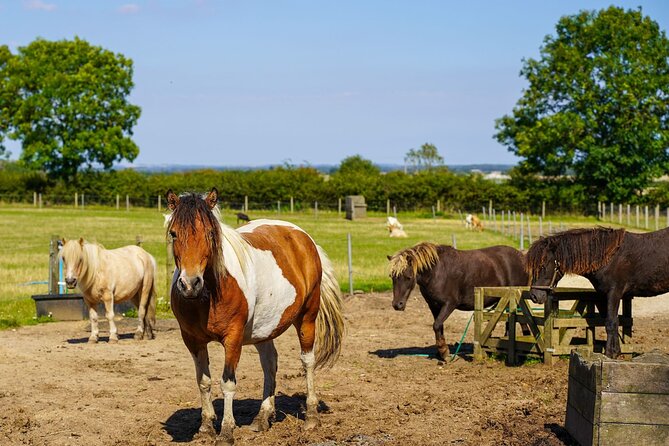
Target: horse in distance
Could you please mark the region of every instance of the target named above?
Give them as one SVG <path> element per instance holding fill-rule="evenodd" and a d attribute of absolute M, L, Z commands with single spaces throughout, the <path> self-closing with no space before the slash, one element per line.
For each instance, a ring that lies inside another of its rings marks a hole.
<path fill-rule="evenodd" d="M 472 250 L 459 250 L 449 246 L 426 242 L 422 242 L 388 257 L 390 272 L 393 284 L 393 309 L 403 311 L 412 290 L 417 284 L 434 318 L 433 329 L 439 354 L 444 360 L 449 352 L 443 335 L 443 324 L 454 310 L 474 311 L 474 287 L 514 286 L 527 286 L 528 280 L 522 252 L 507 246 L 497 246 Z M 489 306 L 497 302 L 499 298 L 486 298 L 484 305 Z"/>
<path fill-rule="evenodd" d="M 484 229 L 483 225 L 481 221 L 476 215 L 472 214 L 467 214 L 467 215 L 465 219 L 465 226 L 467 229 L 474 230 L 481 232 L 484 230 Z"/>
<path fill-rule="evenodd" d="M 207 195 L 189 194 L 178 196 L 170 190 L 167 194 L 168 207 L 172 212 L 167 223 L 167 235 L 172 238 L 176 268 L 171 286 L 171 305 L 180 327 L 183 341 L 193 357 L 202 406 L 202 420 L 198 436 L 215 436 L 213 422 L 216 416 L 211 400 L 211 377 L 207 344 L 213 341 L 222 343 L 225 350 L 225 362 L 220 386 L 224 396 L 224 408 L 221 430 L 215 444 L 233 444 L 235 423 L 233 412 L 233 400 L 236 390 L 236 371 L 243 345 L 253 344 L 258 352 L 264 375 L 263 402 L 251 426 L 256 431 L 267 430 L 275 416 L 274 400 L 278 355 L 272 340 L 292 326 L 296 328 L 307 387 L 305 430 L 319 425 L 314 377 L 315 368 L 332 366 L 340 352 L 344 328 L 339 287 L 328 257 L 306 232 L 291 223 L 275 220 L 255 220 L 235 230 L 222 223 L 217 205 L 218 193 L 214 187 Z"/>
<path fill-rule="evenodd" d="M 105 249 L 99 244 L 86 242 L 82 237 L 78 240 L 62 240 L 62 248 L 58 255 L 63 261 L 66 286 L 71 290 L 78 286 L 89 309 L 89 317 L 91 325 L 90 343 L 97 343 L 99 334 L 97 305 L 102 302 L 105 307 L 105 314 L 109 324 L 109 342 L 118 342 L 117 326 L 114 322 L 114 304 L 130 299 L 138 309 L 138 325 L 134 337 L 137 340 L 154 338 L 156 307 L 156 292 L 155 288 L 156 268 L 155 259 L 141 247 L 132 245 L 110 250 Z"/>
<path fill-rule="evenodd" d="M 669 292 L 669 228 L 653 232 L 640 234 L 628 232 L 623 229 L 598 227 L 574 229 L 541 238 L 532 244 L 527 253 L 527 269 L 531 277 L 530 297 L 535 301 L 543 304 L 546 300 L 549 292 L 565 274 L 569 273 L 583 276 L 591 282 L 595 290 L 606 297 L 606 331 L 607 337 L 605 353 L 610 359 L 620 355 L 620 344 L 618 334 L 618 314 L 621 299 L 629 297 L 649 297 Z"/>

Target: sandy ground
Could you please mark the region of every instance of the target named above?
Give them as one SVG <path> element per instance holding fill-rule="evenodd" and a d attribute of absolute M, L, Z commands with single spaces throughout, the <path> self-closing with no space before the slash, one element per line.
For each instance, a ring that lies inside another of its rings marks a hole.
<path fill-rule="evenodd" d="M 348 298 L 345 307 L 348 330 L 342 357 L 333 369 L 318 373 L 316 383 L 321 401 L 321 428 L 303 433 L 304 384 L 296 336 L 291 329 L 276 341 L 279 357 L 277 420 L 267 433 L 255 433 L 242 427 L 249 424 L 260 406 L 262 375 L 255 349 L 245 347 L 238 372 L 238 390 L 234 411 L 239 427 L 234 435 L 238 444 L 271 445 L 301 444 L 322 446 L 355 445 L 549 445 L 573 444 L 564 427 L 567 387 L 567 359 L 550 368 L 539 363 L 510 368 L 494 359 L 474 363 L 471 358 L 473 326 L 466 337 L 462 356 L 447 364 L 434 358 L 432 319 L 422 298 L 414 293 L 405 312 L 392 311 L 390 294 L 370 294 Z M 194 438 L 200 419 L 200 403 L 195 381 L 193 363 L 182 342 L 175 320 L 159 320 L 156 340 L 136 342 L 132 339 L 133 319 L 120 321 L 121 341 L 117 344 L 106 343 L 106 324 L 101 324 L 102 343 L 87 345 L 88 325 L 86 321 L 53 323 L 0 332 L 0 445 L 116 445 L 211 444 Z M 669 297 L 634 300 L 634 342 L 669 354 Z M 471 313 L 456 312 L 446 323 L 445 334 L 453 352 Z M 222 348 L 211 343 L 212 373 L 220 378 L 224 354 Z M 216 379 L 214 397 L 219 418 L 222 410 L 222 396 Z"/>

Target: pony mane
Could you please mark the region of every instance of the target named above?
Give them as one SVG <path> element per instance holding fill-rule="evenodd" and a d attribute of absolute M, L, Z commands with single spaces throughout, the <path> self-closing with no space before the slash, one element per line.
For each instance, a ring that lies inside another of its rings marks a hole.
<path fill-rule="evenodd" d="M 173 230 L 176 222 L 180 230 L 176 234 L 177 238 L 187 239 L 191 233 L 196 232 L 196 222 L 199 218 L 205 225 L 209 225 L 213 230 L 206 233 L 205 238 L 210 245 L 213 256 L 212 261 L 214 270 L 223 275 L 227 274 L 226 261 L 231 261 L 223 257 L 223 251 L 226 245 L 230 247 L 241 268 L 242 273 L 246 278 L 250 256 L 249 245 L 239 233 L 222 222 L 219 207 L 210 208 L 203 197 L 195 193 L 187 193 L 180 196 L 179 204 L 173 212 L 165 216 L 165 224 L 168 233 Z"/>
<path fill-rule="evenodd" d="M 536 274 L 546 262 L 547 254 L 552 251 L 560 266 L 562 273 L 568 273 L 580 275 L 597 270 L 606 265 L 619 248 L 623 240 L 625 233 L 625 229 L 616 229 L 601 227 L 594 228 L 584 228 L 565 231 L 554 235 L 543 237 L 531 245 L 526 256 L 526 268 L 532 278 L 536 278 Z"/>
<path fill-rule="evenodd" d="M 81 267 L 78 279 L 82 286 L 86 287 L 88 285 L 94 282 L 96 272 L 97 272 L 100 266 L 100 250 L 105 248 L 100 244 L 83 240 L 83 243 L 76 240 L 69 240 L 62 250 L 62 256 L 66 257 L 65 248 L 69 251 L 76 249 L 80 249 Z"/>
<path fill-rule="evenodd" d="M 421 242 L 409 248 L 402 250 L 391 257 L 389 266 L 390 270 L 390 275 L 394 278 L 398 277 L 405 272 L 411 266 L 414 277 L 419 273 L 431 268 L 436 264 L 439 258 L 438 250 L 439 246 L 433 243 L 427 242 Z"/>

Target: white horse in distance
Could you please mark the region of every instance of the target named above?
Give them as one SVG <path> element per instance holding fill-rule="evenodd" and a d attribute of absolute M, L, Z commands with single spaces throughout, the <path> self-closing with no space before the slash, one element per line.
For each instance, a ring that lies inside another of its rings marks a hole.
<path fill-rule="evenodd" d="M 406 238 L 407 236 L 406 232 L 403 230 L 403 226 L 398 219 L 392 216 L 387 216 L 387 226 L 389 233 L 389 237 Z"/>

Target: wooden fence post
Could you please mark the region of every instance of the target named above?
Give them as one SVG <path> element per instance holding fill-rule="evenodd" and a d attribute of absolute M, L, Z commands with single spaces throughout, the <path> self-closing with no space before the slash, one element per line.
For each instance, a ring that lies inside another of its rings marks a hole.
<path fill-rule="evenodd" d="M 520 226 L 519 230 L 520 242 L 520 250 L 524 250 L 524 218 L 523 213 L 520 213 Z"/>
<path fill-rule="evenodd" d="M 318 203 L 316 200 L 314 206 L 315 217 L 318 217 Z"/>
<path fill-rule="evenodd" d="M 279 214 L 280 216 L 281 210 L 281 202 L 279 199 L 277 202 L 277 214 Z"/>
<path fill-rule="evenodd" d="M 639 205 L 636 205 L 636 227 L 639 227 L 640 223 L 639 222 Z"/>
<path fill-rule="evenodd" d="M 291 214 L 294 213 L 294 198 L 292 195 L 290 198 L 290 210 Z"/>
<path fill-rule="evenodd" d="M 161 212 L 161 197 L 160 193 L 157 197 L 158 207 L 158 211 Z"/>
<path fill-rule="evenodd" d="M 659 205 L 656 205 L 655 210 L 655 229 L 656 231 L 659 230 Z"/>
<path fill-rule="evenodd" d="M 340 198 L 342 197 L 338 198 L 338 217 L 340 217 L 341 213 L 342 203 L 342 199 Z"/>
<path fill-rule="evenodd" d="M 33 192 L 33 201 L 34 207 L 37 207 L 37 192 Z"/>
<path fill-rule="evenodd" d="M 81 195 L 81 205 L 82 211 L 85 207 L 85 195 L 83 192 Z"/>
<path fill-rule="evenodd" d="M 545 217 L 545 213 L 546 203 L 544 199 L 542 202 L 542 213 L 541 218 L 544 219 Z"/>
<path fill-rule="evenodd" d="M 627 204 L 627 226 L 630 226 L 630 212 L 630 204 Z"/>
<path fill-rule="evenodd" d="M 120 208 L 120 199 L 119 194 L 116 194 L 116 209 L 119 210 Z"/>
<path fill-rule="evenodd" d="M 74 201 L 75 209 L 78 208 L 78 194 L 76 191 L 75 194 Z"/>
<path fill-rule="evenodd" d="M 457 249 L 456 236 L 455 234 L 452 234 L 452 244 L 453 248 Z"/>
<path fill-rule="evenodd" d="M 543 237 L 543 218 L 539 218 L 539 237 Z"/>
<path fill-rule="evenodd" d="M 130 195 L 126 194 L 126 211 L 129 211 L 130 207 L 129 196 Z"/>
<path fill-rule="evenodd" d="M 387 216 L 390 216 L 390 201 L 391 200 L 387 199 Z"/>
<path fill-rule="evenodd" d="M 532 243 L 532 233 L 531 228 L 530 217 L 528 214 L 527 218 L 527 222 L 528 240 L 528 244 L 531 245 Z"/>
<path fill-rule="evenodd" d="M 248 196 L 245 195 L 244 200 L 244 212 L 248 212 Z"/>
<path fill-rule="evenodd" d="M 622 224 L 622 204 L 619 204 L 618 207 L 618 221 L 621 226 Z"/>

